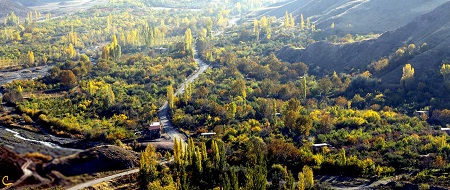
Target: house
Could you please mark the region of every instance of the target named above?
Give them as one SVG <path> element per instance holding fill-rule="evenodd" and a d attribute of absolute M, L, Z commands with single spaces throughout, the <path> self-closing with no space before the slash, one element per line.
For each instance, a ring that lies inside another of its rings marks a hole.
<path fill-rule="evenodd" d="M 162 137 L 161 136 L 161 132 L 162 128 L 161 127 L 161 123 L 159 122 L 152 122 L 152 124 L 148 126 L 146 131 L 145 134 L 146 138 L 150 138 L 154 139 Z"/>
<path fill-rule="evenodd" d="M 420 118 L 422 115 L 426 115 L 426 118 L 430 117 L 429 116 L 429 111 L 417 111 L 414 113 L 414 117 L 415 116 Z"/>
<path fill-rule="evenodd" d="M 209 132 L 207 133 L 203 133 L 199 134 L 203 137 L 207 137 L 205 138 L 211 137 L 217 134 L 214 132 Z"/>
<path fill-rule="evenodd" d="M 313 144 L 312 147 L 312 151 L 315 153 L 321 152 L 323 147 L 326 147 L 333 148 L 330 144 L 326 143 L 320 143 L 318 144 Z"/>
<path fill-rule="evenodd" d="M 441 128 L 441 131 L 446 132 L 449 136 L 450 134 L 450 128 Z"/>

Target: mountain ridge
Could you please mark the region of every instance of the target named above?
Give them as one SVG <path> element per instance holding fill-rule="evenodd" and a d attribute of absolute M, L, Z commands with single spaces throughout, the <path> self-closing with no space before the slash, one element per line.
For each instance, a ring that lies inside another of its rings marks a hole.
<path fill-rule="evenodd" d="M 249 14 L 249 17 L 274 16 L 280 18 L 284 16 L 286 11 L 293 14 L 298 22 L 298 15 L 303 14 L 305 19 L 309 17 L 318 29 L 330 29 L 333 22 L 335 23 L 335 32 L 343 34 L 350 33 L 382 33 L 386 31 L 394 30 L 410 22 L 416 17 L 422 15 L 447 2 L 447 0 L 397 0 L 395 1 L 385 0 L 300 0 L 296 0 L 285 3 L 284 5 L 271 7 L 267 9 L 253 12 Z"/>
<path fill-rule="evenodd" d="M 413 21 L 406 25 L 396 30 L 387 32 L 377 38 L 353 43 L 337 44 L 326 42 L 320 42 L 312 44 L 304 49 L 297 49 L 290 47 L 284 47 L 275 54 L 282 60 L 290 62 L 303 62 L 309 65 L 313 69 L 319 67 L 319 69 L 328 73 L 335 71 L 348 71 L 352 68 L 364 70 L 371 62 L 388 56 L 399 48 L 405 45 L 412 44 L 419 46 L 425 42 L 429 48 L 413 56 L 406 61 L 416 68 L 416 73 L 419 78 L 425 78 L 431 75 L 436 74 L 443 60 L 449 60 L 450 54 L 447 50 L 450 45 L 450 7 L 450 1 L 428 13 L 418 17 Z M 387 83 L 398 83 L 401 77 L 403 64 L 390 69 L 378 77 Z"/>

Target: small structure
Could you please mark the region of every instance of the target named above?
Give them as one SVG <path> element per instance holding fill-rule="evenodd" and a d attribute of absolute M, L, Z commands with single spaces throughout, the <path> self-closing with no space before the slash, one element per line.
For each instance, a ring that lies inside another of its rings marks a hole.
<path fill-rule="evenodd" d="M 429 111 L 416 111 L 414 114 L 414 116 L 419 117 L 419 118 L 424 115 L 426 115 L 426 118 L 430 117 L 429 116 Z"/>
<path fill-rule="evenodd" d="M 217 134 L 214 132 L 209 132 L 207 133 L 203 133 L 199 134 L 203 137 L 204 137 L 208 138 L 213 136 Z"/>
<path fill-rule="evenodd" d="M 441 131 L 446 132 L 449 136 L 450 134 L 450 128 L 441 128 Z"/>
<path fill-rule="evenodd" d="M 325 143 L 321 143 L 317 144 L 313 144 L 312 147 L 313 152 L 316 153 L 321 152 L 323 147 L 333 147 L 329 144 Z"/>
<path fill-rule="evenodd" d="M 166 53 L 168 52 L 168 48 L 160 47 L 159 48 L 155 48 L 155 53 L 161 54 Z"/>
<path fill-rule="evenodd" d="M 152 124 L 148 126 L 146 132 L 145 131 L 145 136 L 148 138 L 153 138 L 151 139 L 160 138 L 161 136 L 161 132 L 162 128 L 161 127 L 161 123 L 159 122 L 152 122 Z"/>

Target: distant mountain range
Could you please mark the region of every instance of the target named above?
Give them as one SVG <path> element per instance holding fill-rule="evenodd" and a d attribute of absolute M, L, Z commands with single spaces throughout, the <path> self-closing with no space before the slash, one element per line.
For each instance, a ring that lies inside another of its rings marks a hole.
<path fill-rule="evenodd" d="M 279 18 L 284 16 L 286 11 L 293 14 L 299 23 L 298 15 L 303 14 L 305 19 L 309 17 L 314 24 L 316 24 L 316 28 L 323 29 L 330 29 L 331 23 L 335 22 L 335 31 L 339 33 L 382 33 L 386 31 L 394 30 L 410 22 L 415 18 L 428 12 L 448 1 L 449 0 L 294 0 L 286 3 L 279 3 L 264 9 L 250 13 L 247 17 L 251 18 L 264 16 L 275 16 Z"/>
<path fill-rule="evenodd" d="M 0 18 L 3 18 L 12 12 L 13 12 L 17 15 L 22 18 L 26 16 L 26 14 L 31 10 L 26 7 L 20 4 L 16 1 L 12 0 L 0 0 Z"/>
<path fill-rule="evenodd" d="M 427 48 L 406 57 L 401 62 L 402 64 L 392 65 L 385 71 L 381 72 L 377 77 L 382 79 L 382 83 L 398 83 L 401 77 L 404 64 L 409 63 L 415 68 L 415 75 L 418 80 L 426 80 L 433 77 L 439 76 L 439 70 L 443 61 L 450 61 L 450 0 L 430 12 L 414 19 L 408 24 L 393 31 L 387 32 L 375 39 L 368 40 L 354 43 L 336 44 L 325 42 L 320 42 L 312 44 L 305 49 L 296 49 L 289 47 L 285 47 L 277 52 L 277 56 L 282 60 L 290 62 L 303 62 L 307 64 L 312 68 L 319 68 L 327 73 L 335 71 L 347 71 L 352 68 L 361 69 L 363 72 L 371 62 L 390 55 L 400 47 L 410 44 L 415 44 L 418 48 L 422 43 L 427 43 Z"/>

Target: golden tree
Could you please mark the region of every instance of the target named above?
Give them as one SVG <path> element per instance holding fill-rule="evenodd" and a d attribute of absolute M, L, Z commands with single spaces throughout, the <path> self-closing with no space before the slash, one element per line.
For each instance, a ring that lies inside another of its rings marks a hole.
<path fill-rule="evenodd" d="M 401 79 L 401 83 L 404 87 L 409 88 L 413 84 L 414 80 L 414 68 L 410 65 L 412 64 L 406 64 L 403 68 L 403 73 Z"/>

